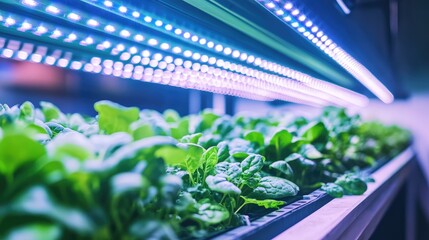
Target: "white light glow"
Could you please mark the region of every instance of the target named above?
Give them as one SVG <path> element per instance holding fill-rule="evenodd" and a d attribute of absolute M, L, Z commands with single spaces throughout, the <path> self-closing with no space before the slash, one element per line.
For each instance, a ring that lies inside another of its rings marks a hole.
<path fill-rule="evenodd" d="M 117 9 L 122 13 L 126 13 L 128 9 L 124 6 L 121 6 Z"/>
<path fill-rule="evenodd" d="M 110 32 L 114 32 L 116 30 L 114 26 L 110 25 L 106 25 L 104 29 L 105 31 Z"/>
<path fill-rule="evenodd" d="M 135 18 L 139 18 L 140 17 L 140 13 L 136 11 L 135 10 L 132 14 L 133 17 Z"/>
<path fill-rule="evenodd" d="M 60 12 L 60 10 L 56 7 L 52 5 L 50 5 L 46 7 L 46 11 L 51 13 L 54 14 L 59 14 Z"/>
<path fill-rule="evenodd" d="M 72 12 L 67 15 L 67 17 L 71 20 L 75 21 L 79 21 L 81 19 L 80 15 L 79 15 L 75 13 Z"/>
<path fill-rule="evenodd" d="M 88 25 L 90 26 L 97 27 L 99 25 L 98 21 L 97 21 L 93 19 L 89 19 L 87 22 Z"/>
<path fill-rule="evenodd" d="M 36 1 L 32 0 L 24 0 L 21 2 L 25 5 L 33 7 L 37 6 L 38 4 Z"/>

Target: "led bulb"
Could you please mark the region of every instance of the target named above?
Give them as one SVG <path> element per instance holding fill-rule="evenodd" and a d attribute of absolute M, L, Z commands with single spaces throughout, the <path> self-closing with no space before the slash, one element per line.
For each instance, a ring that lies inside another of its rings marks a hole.
<path fill-rule="evenodd" d="M 46 7 L 46 11 L 51 13 L 54 14 L 59 14 L 60 12 L 60 10 L 56 7 L 52 5 L 50 5 Z"/>
<path fill-rule="evenodd" d="M 67 17 L 69 19 L 75 21 L 79 21 L 81 19 L 80 15 L 79 15 L 75 13 L 72 12 L 68 14 Z"/>
<path fill-rule="evenodd" d="M 96 27 L 99 25 L 98 21 L 97 21 L 93 19 L 89 19 L 87 22 L 87 24 L 91 26 Z"/>

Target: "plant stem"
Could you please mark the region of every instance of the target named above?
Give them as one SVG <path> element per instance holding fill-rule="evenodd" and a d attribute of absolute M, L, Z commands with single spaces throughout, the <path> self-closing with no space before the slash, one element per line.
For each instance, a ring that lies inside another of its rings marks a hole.
<path fill-rule="evenodd" d="M 233 213 L 236 214 L 246 205 L 248 204 L 245 202 Z"/>
<path fill-rule="evenodd" d="M 220 202 L 220 204 L 222 204 L 226 197 L 226 194 L 223 194 L 223 196 Z"/>

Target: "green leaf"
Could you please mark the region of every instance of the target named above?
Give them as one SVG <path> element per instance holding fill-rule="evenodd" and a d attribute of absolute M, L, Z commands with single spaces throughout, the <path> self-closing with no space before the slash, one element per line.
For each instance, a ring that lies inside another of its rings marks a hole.
<path fill-rule="evenodd" d="M 217 147 L 210 147 L 210 148 L 206 150 L 202 156 L 203 166 L 203 170 L 204 176 L 207 176 L 213 173 L 216 165 L 218 163 L 218 159 L 217 155 L 218 151 Z"/>
<path fill-rule="evenodd" d="M 25 163 L 37 160 L 46 154 L 46 150 L 42 144 L 23 133 L 9 132 L 3 132 L 4 135 L 2 139 L 0 139 L 0 172 L 10 176 L 14 171 Z"/>
<path fill-rule="evenodd" d="M 183 167 L 187 165 L 185 165 L 185 161 L 188 155 L 187 151 L 184 150 L 175 146 L 164 146 L 166 147 L 162 147 L 155 152 L 155 156 L 159 158 L 163 158 L 167 165 L 174 166 L 181 166 Z"/>
<path fill-rule="evenodd" d="M 254 176 L 253 175 L 261 170 L 263 166 L 265 158 L 263 156 L 256 154 L 251 154 L 241 162 L 240 166 L 242 170 L 242 178 L 245 179 L 245 180 L 250 178 Z"/>
<path fill-rule="evenodd" d="M 45 121 L 57 120 L 61 120 L 60 117 L 61 119 L 63 115 L 62 113 L 54 104 L 47 102 L 42 101 L 41 103 L 40 101 L 40 105 L 45 118 Z"/>
<path fill-rule="evenodd" d="M 185 147 L 187 150 L 187 155 L 183 166 L 188 172 L 188 173 L 192 174 L 198 169 L 202 166 L 203 162 L 202 160 L 202 156 L 205 150 L 204 148 L 199 145 L 191 143 L 183 144 L 184 143 L 180 143 L 176 145 L 180 147 Z"/>
<path fill-rule="evenodd" d="M 94 147 L 95 152 L 97 152 L 100 157 L 107 157 L 109 156 L 118 148 L 127 144 L 131 143 L 133 139 L 132 138 L 129 134 L 121 132 L 120 132 L 109 135 L 100 135 L 98 134 L 90 136 L 89 140 Z"/>
<path fill-rule="evenodd" d="M 321 189 L 326 192 L 331 196 L 335 198 L 340 198 L 344 195 L 344 191 L 342 187 L 334 183 L 327 183 L 322 186 Z"/>
<path fill-rule="evenodd" d="M 135 107 L 128 108 L 112 102 L 104 100 L 99 102 L 95 103 L 94 108 L 98 112 L 99 116 L 98 122 L 100 130 L 105 131 L 108 135 L 116 132 L 129 132 L 131 123 L 139 119 L 139 109 Z"/>
<path fill-rule="evenodd" d="M 287 202 L 270 199 L 261 200 L 257 199 L 249 198 L 242 196 L 240 197 L 244 199 L 244 204 L 254 204 L 267 209 L 275 208 L 277 209 L 284 205 Z"/>
<path fill-rule="evenodd" d="M 104 161 L 89 161 L 86 165 L 86 169 L 97 172 L 106 172 L 114 170 L 120 164 L 125 161 L 131 160 L 135 158 L 142 152 L 149 150 L 153 151 L 154 154 L 157 149 L 152 148 L 159 148 L 165 146 L 174 146 L 177 142 L 176 140 L 170 137 L 160 136 L 154 136 L 156 137 L 145 138 L 129 144 L 123 146 L 117 150 L 108 158 Z"/>
<path fill-rule="evenodd" d="M 318 151 L 314 146 L 310 144 L 307 144 L 303 146 L 301 152 L 302 155 L 309 159 L 318 159 L 323 158 L 323 154 Z"/>
<path fill-rule="evenodd" d="M 211 127 L 219 116 L 212 112 L 206 110 L 201 114 L 200 115 L 200 120 L 196 127 L 195 132 L 202 132 L 207 129 L 211 128 Z"/>
<path fill-rule="evenodd" d="M 225 175 L 229 181 L 230 181 L 239 177 L 240 175 L 241 177 L 242 170 L 240 164 L 241 163 L 237 163 L 221 162 L 216 165 L 215 170 L 216 174 L 218 174 Z"/>
<path fill-rule="evenodd" d="M 279 199 L 290 196 L 294 196 L 299 192 L 299 187 L 294 183 L 288 180 L 282 178 L 270 176 L 266 176 L 261 179 L 256 187 L 249 196 L 259 199 Z"/>
<path fill-rule="evenodd" d="M 164 111 L 163 116 L 166 122 L 170 123 L 174 123 L 179 121 L 180 120 L 180 116 L 177 111 L 176 111 L 172 109 L 168 109 Z"/>
<path fill-rule="evenodd" d="M 276 147 L 277 151 L 280 151 L 288 146 L 292 141 L 293 135 L 286 130 L 283 129 L 275 133 L 271 139 L 269 144 Z"/>
<path fill-rule="evenodd" d="M 361 195 L 367 190 L 367 186 L 366 182 L 356 175 L 351 173 L 347 174 L 345 174 L 339 177 L 335 182 L 335 184 L 336 184 L 343 188 L 344 192 L 344 194 L 349 195 Z"/>
<path fill-rule="evenodd" d="M 271 165 L 270 163 L 270 167 L 277 170 L 286 175 L 288 178 L 293 176 L 293 170 L 289 164 L 285 161 L 282 160 L 274 162 Z"/>
<path fill-rule="evenodd" d="M 140 220 L 133 223 L 130 228 L 130 233 L 133 238 L 130 239 L 152 239 L 174 240 L 178 239 L 174 231 L 169 224 L 162 222 L 158 220 L 152 220 L 146 219 L 144 220 Z"/>
<path fill-rule="evenodd" d="M 110 183 L 111 185 L 111 193 L 115 196 L 120 195 L 127 192 L 138 192 L 147 190 L 150 186 L 148 181 L 140 174 L 138 173 L 128 172 L 124 172 L 113 176 Z"/>
<path fill-rule="evenodd" d="M 196 134 L 187 135 L 182 137 L 180 140 L 181 143 L 190 143 L 197 144 L 202 135 L 202 133 L 194 133 Z"/>
<path fill-rule="evenodd" d="M 22 226 L 16 227 L 13 229 L 2 239 L 7 240 L 24 240 L 28 239 L 35 240 L 55 240 L 60 239 L 61 235 L 61 228 L 55 224 L 41 223 L 33 223 L 35 224 L 30 224 Z"/>
<path fill-rule="evenodd" d="M 301 129 L 300 128 L 301 137 L 310 143 L 321 138 L 325 139 L 326 141 L 327 137 L 328 139 L 329 133 L 323 122 L 313 122 L 306 125 L 306 126 Z"/>
<path fill-rule="evenodd" d="M 200 221 L 208 225 L 213 225 L 218 224 L 226 220 L 230 217 L 230 213 L 229 212 L 226 208 L 219 204 L 215 203 L 204 203 L 199 207 L 198 211 L 199 210 L 197 214 L 192 214 L 192 218 Z"/>
<path fill-rule="evenodd" d="M 183 137 L 184 136 L 189 134 L 189 117 L 185 117 L 181 119 L 180 120 L 177 124 L 178 125 L 170 128 L 171 134 L 171 136 L 175 138 L 175 139 L 179 139 Z"/>
<path fill-rule="evenodd" d="M 34 120 L 35 117 L 34 106 L 31 102 L 25 101 L 20 107 L 20 117 L 23 119 L 30 120 L 30 121 Z"/>
<path fill-rule="evenodd" d="M 226 141 L 222 141 L 217 145 L 218 149 L 218 158 L 219 162 L 225 161 L 230 155 L 229 152 L 229 147 L 227 142 Z"/>
<path fill-rule="evenodd" d="M 210 189 L 216 192 L 225 193 L 223 194 L 239 195 L 241 194 L 241 190 L 236 186 L 232 183 L 228 181 L 227 180 L 225 175 L 217 175 L 215 176 L 208 176 L 205 181 Z"/>
<path fill-rule="evenodd" d="M 151 137 L 156 135 L 155 132 L 150 124 L 148 123 L 135 122 L 131 124 L 130 128 L 132 132 L 133 138 L 135 140 L 139 140 L 145 138 Z"/>
<path fill-rule="evenodd" d="M 251 131 L 246 134 L 245 133 L 244 139 L 253 143 L 258 144 L 256 145 L 260 147 L 264 146 L 264 138 L 263 134 L 257 131 Z"/>
<path fill-rule="evenodd" d="M 57 159 L 61 159 L 67 157 L 72 157 L 82 161 L 93 157 L 95 152 L 92 143 L 82 133 L 74 132 L 67 132 L 58 134 L 52 141 L 48 143 L 47 147 L 49 155 Z"/>
<path fill-rule="evenodd" d="M 34 186 L 12 202 L 8 206 L 0 207 L 0 212 L 8 214 L 28 215 L 37 216 L 43 216 L 62 224 L 75 231 L 82 233 L 89 233 L 94 231 L 95 229 L 94 223 L 84 213 L 77 209 L 70 207 L 61 205 L 53 201 L 51 197 L 45 188 L 40 186 Z"/>

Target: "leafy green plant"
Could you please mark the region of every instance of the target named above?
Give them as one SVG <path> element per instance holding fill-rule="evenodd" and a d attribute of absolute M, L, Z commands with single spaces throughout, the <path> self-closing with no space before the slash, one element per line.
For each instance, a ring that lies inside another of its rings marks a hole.
<path fill-rule="evenodd" d="M 410 133 L 396 126 L 386 126 L 377 122 L 362 122 L 358 115 L 348 115 L 344 109 L 328 108 L 319 116 L 313 119 L 298 117 L 293 118 L 283 114 L 258 118 L 242 116 L 220 116 L 208 110 L 200 114 L 181 117 L 174 110 L 168 110 L 163 113 L 118 105 L 109 101 L 101 101 L 94 104 L 98 117 L 86 117 L 79 114 L 66 114 L 50 102 L 42 102 L 37 109 L 30 101 L 17 106 L 0 105 L 0 239 L 60 239 L 64 238 L 81 239 L 158 239 L 199 238 L 248 222 L 246 215 L 254 216 L 262 209 L 277 209 L 291 201 L 293 196 L 304 194 L 320 187 L 333 197 L 364 194 L 370 178 L 359 174 L 359 169 L 374 165 L 378 159 L 392 157 L 408 145 Z"/>

